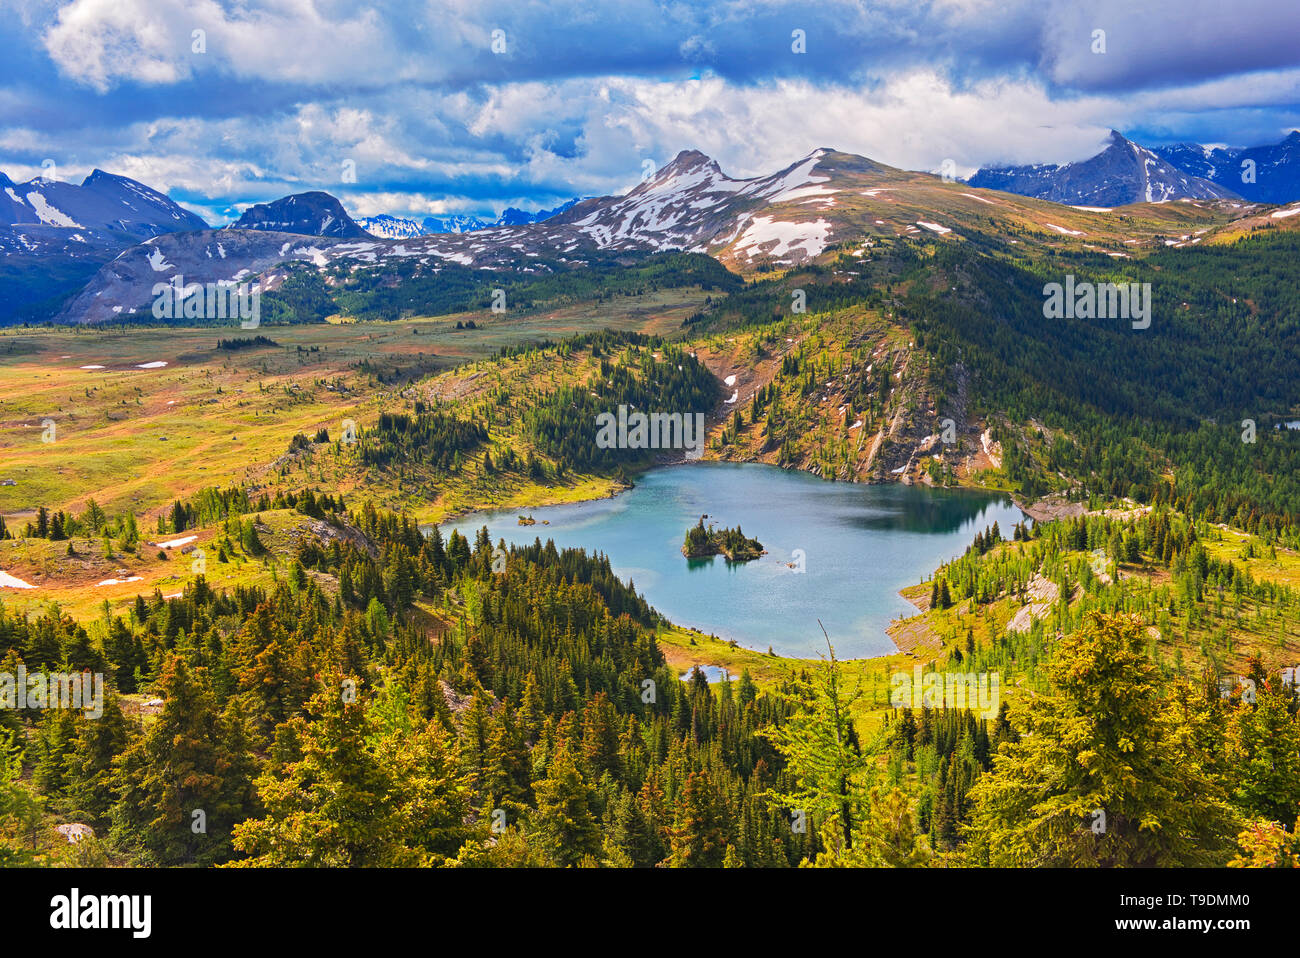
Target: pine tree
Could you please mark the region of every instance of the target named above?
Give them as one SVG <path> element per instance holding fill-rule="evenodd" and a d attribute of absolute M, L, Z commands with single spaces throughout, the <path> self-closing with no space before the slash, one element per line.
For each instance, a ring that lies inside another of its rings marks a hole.
<path fill-rule="evenodd" d="M 471 833 L 466 821 L 469 809 L 467 786 L 458 770 L 451 737 L 441 723 L 435 720 L 414 727 L 408 732 L 394 731 L 378 741 L 375 751 L 379 761 L 391 771 L 397 792 L 396 807 L 397 835 L 403 847 L 413 849 L 422 867 L 438 866 L 456 854 Z"/>
<path fill-rule="evenodd" d="M 1146 656 L 1144 630 L 1138 622 L 1092 612 L 1079 630 L 1061 639 L 1044 669 L 1050 688 L 1011 713 L 1025 733 L 1018 742 L 1002 742 L 991 772 L 974 785 L 971 837 L 974 853 L 996 866 L 1143 866 L 1224 864 L 1232 846 L 1237 819 L 1226 799 L 1225 790 L 1178 700 L 1162 694 L 1157 671 Z"/>
<path fill-rule="evenodd" d="M 511 818 L 517 817 L 532 801 L 530 751 L 515 713 L 510 707 L 508 702 L 504 702 L 493 720 L 488 742 L 485 775 L 486 790 L 492 797 L 494 804 L 512 813 Z"/>
<path fill-rule="evenodd" d="M 301 756 L 280 769 L 269 768 L 256 781 L 258 793 L 267 814 L 262 818 L 245 820 L 234 829 L 234 846 L 249 856 L 242 864 L 274 867 L 297 866 L 330 867 L 392 867 L 418 864 L 420 856 L 402 843 L 399 792 L 392 771 L 380 762 L 367 743 L 375 729 L 361 701 L 345 701 L 341 692 L 343 676 L 334 676 L 309 704 L 308 715 L 290 719 Z"/>
<path fill-rule="evenodd" d="M 67 783 L 65 760 L 75 746 L 76 727 L 74 714 L 71 709 L 51 708 L 46 712 L 37 737 L 38 753 L 33 773 L 33 782 L 39 791 L 58 808 L 62 806 Z"/>
<path fill-rule="evenodd" d="M 122 754 L 111 813 L 113 838 L 149 862 L 161 865 L 212 864 L 229 856 L 229 834 L 233 821 L 219 814 L 227 804 L 228 772 L 245 758 L 229 754 L 230 740 L 206 681 L 204 668 L 191 671 L 182 658 L 170 658 L 158 683 L 165 705 L 151 727 Z"/>
<path fill-rule="evenodd" d="M 647 867 L 656 864 L 664 857 L 665 848 L 640 803 L 627 791 L 620 796 L 615 809 L 613 831 L 614 840 L 636 867 Z"/>
<path fill-rule="evenodd" d="M 852 705 L 864 694 L 860 686 L 851 692 L 845 689 L 845 679 L 828 638 L 829 656 L 814 672 L 802 695 L 790 698 L 795 711 L 785 723 L 758 733 L 771 740 L 784 757 L 797 785 L 789 794 L 775 797 L 789 808 L 804 812 L 810 822 L 820 822 L 823 818 L 834 817 L 838 822 L 839 837 L 845 847 L 852 847 L 854 827 L 861 818 L 871 763 L 857 746 L 852 717 Z"/>
<path fill-rule="evenodd" d="M 534 784 L 536 811 L 530 819 L 538 845 L 554 864 L 565 867 L 577 864 L 585 856 L 599 854 L 601 847 L 600 825 L 597 793 L 586 781 L 569 747 L 561 743 L 552 757 L 544 778 Z"/>
<path fill-rule="evenodd" d="M 76 725 L 76 737 L 71 751 L 65 758 L 67 804 L 71 815 L 100 831 L 108 827 L 112 796 L 111 786 L 114 780 L 114 758 L 126 749 L 130 736 L 130 731 L 115 695 L 107 695 L 104 702 L 103 713 L 98 719 L 78 718 Z"/>
<path fill-rule="evenodd" d="M 708 773 L 703 770 L 690 773 L 687 778 L 678 801 L 676 820 L 671 830 L 671 852 L 669 863 L 674 867 L 722 867 L 729 840 L 728 816 L 724 799 L 715 787 Z"/>
<path fill-rule="evenodd" d="M 1289 708 L 1294 700 L 1294 689 L 1282 686 L 1278 680 L 1266 680 L 1258 689 L 1255 707 L 1242 704 L 1236 708 L 1229 738 L 1229 760 L 1234 767 L 1234 802 L 1253 817 L 1265 818 L 1280 823 L 1288 822 L 1300 807 L 1300 726 Z"/>
<path fill-rule="evenodd" d="M 45 855 L 37 851 L 38 844 L 32 840 L 43 823 L 41 803 L 21 781 L 22 769 L 21 752 L 16 744 L 0 740 L 0 867 L 27 867 L 45 864 Z"/>
<path fill-rule="evenodd" d="M 594 781 L 606 772 L 618 776 L 619 762 L 618 720 L 613 705 L 602 691 L 583 710 L 583 750 L 586 766 Z"/>

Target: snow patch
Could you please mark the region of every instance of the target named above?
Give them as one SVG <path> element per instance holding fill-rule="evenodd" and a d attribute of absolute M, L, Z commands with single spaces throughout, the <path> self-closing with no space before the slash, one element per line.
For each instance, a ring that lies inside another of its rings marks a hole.
<path fill-rule="evenodd" d="M 831 223 L 820 219 L 814 222 L 796 223 L 777 221 L 772 217 L 760 216 L 746 229 L 735 245 L 736 250 L 747 249 L 751 258 L 759 251 L 755 248 L 771 243 L 776 244 L 770 249 L 765 251 L 766 255 L 777 258 L 784 256 L 797 249 L 810 257 L 820 254 L 825 248 L 831 229 Z"/>
<path fill-rule="evenodd" d="M 42 223 L 59 227 L 84 228 L 61 211 L 49 204 L 43 195 L 34 191 L 26 195 L 26 199 L 32 206 Z"/>

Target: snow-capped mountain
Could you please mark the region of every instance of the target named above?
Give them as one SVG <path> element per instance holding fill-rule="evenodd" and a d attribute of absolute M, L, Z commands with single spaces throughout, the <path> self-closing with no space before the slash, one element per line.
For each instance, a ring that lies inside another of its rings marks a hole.
<path fill-rule="evenodd" d="M 507 207 L 492 226 L 516 226 L 544 221 L 566 211 L 582 200 L 576 198 L 568 201 L 553 209 L 530 213 L 522 209 L 511 207 Z"/>
<path fill-rule="evenodd" d="M 1280 143 L 1246 148 L 1226 147 L 1213 147 L 1184 143 L 1154 148 L 1153 152 L 1169 164 L 1195 176 L 1219 184 L 1254 202 L 1282 204 L 1300 200 L 1300 131 L 1293 131 Z"/>
<path fill-rule="evenodd" d="M 405 239 L 434 234 L 463 233 L 503 226 L 519 226 L 543 221 L 564 211 L 580 201 L 573 199 L 552 210 L 544 210 L 534 213 L 509 206 L 495 222 L 489 222 L 478 217 L 457 215 L 439 218 L 427 216 L 421 224 L 411 219 L 382 214 L 373 217 L 361 218 L 356 221 L 365 231 L 376 237 L 387 239 Z"/>
<path fill-rule="evenodd" d="M 169 233 L 207 229 L 206 223 L 162 194 L 134 180 L 95 169 L 80 185 L 41 178 L 18 184 L 0 172 L 0 264 L 3 268 L 0 322 L 42 316 L 25 312 L 74 292 L 105 262 L 121 251 L 148 238 Z"/>
<path fill-rule="evenodd" d="M 1070 205 L 1086 205 L 1109 208 L 1139 202 L 1162 202 L 1181 199 L 1232 199 L 1241 196 L 1237 191 L 1191 174 L 1175 166 L 1151 150 L 1144 148 L 1112 130 L 1107 147 L 1092 158 L 1062 165 L 1044 164 L 979 169 L 967 182 L 974 187 L 999 190 Z"/>
<path fill-rule="evenodd" d="M 265 291 L 276 289 L 292 269 L 328 270 L 386 284 L 397 284 L 455 269 L 509 270 L 519 274 L 542 274 L 585 268 L 595 261 L 647 253 L 685 251 L 710 255 L 740 274 L 827 260 L 834 250 L 861 257 L 875 241 L 930 243 L 1007 242 L 1053 246 L 1080 244 L 1126 258 L 1141 244 L 1161 249 L 1170 242 L 1162 225 L 1139 226 L 1083 209 L 974 188 L 926 173 L 902 171 L 853 154 L 820 148 L 773 174 L 747 179 L 728 177 L 709 156 L 689 150 L 623 195 L 588 199 L 540 222 L 397 238 L 328 236 L 238 228 L 158 236 L 109 262 L 55 318 L 61 322 L 96 323 L 148 309 L 151 287 L 180 273 L 187 283 L 248 282 Z M 1133 158 L 1126 164 L 1112 154 L 1111 191 L 1135 189 L 1129 178 L 1140 175 L 1141 193 L 1167 199 L 1173 187 L 1202 182 L 1169 169 L 1126 141 L 1115 145 Z M 1205 223 L 1260 215 L 1258 209 L 1239 200 L 1191 199 Z M 1080 195 L 1080 206 L 1101 206 L 1120 198 L 1095 191 Z M 1209 236 L 1204 229 L 1187 242 L 1196 244 Z"/>
<path fill-rule="evenodd" d="M 289 196 L 264 204 L 257 204 L 249 208 L 229 229 L 247 229 L 339 238 L 366 238 L 371 236 L 346 213 L 339 201 L 329 193 L 313 191 Z"/>
<path fill-rule="evenodd" d="M 474 216 L 453 215 L 439 218 L 429 216 L 422 221 L 421 226 L 425 235 L 468 232 L 488 228 L 494 224 Z"/>
<path fill-rule="evenodd" d="M 733 179 L 722 172 L 717 163 L 699 151 L 683 151 L 670 163 L 622 197 L 584 201 L 546 222 L 551 226 L 566 226 L 578 237 L 603 249 L 682 249 L 705 253 L 725 247 L 736 257 L 749 260 L 757 256 L 793 263 L 818 255 L 828 243 L 837 224 L 816 214 L 835 205 L 834 195 L 846 186 L 830 184 L 850 182 L 859 175 L 901 173 L 866 159 L 821 148 L 773 175 L 751 179 Z M 760 215 L 771 207 L 794 205 L 788 216 Z"/>
<path fill-rule="evenodd" d="M 426 235 L 426 230 L 418 223 L 413 220 L 396 217 L 386 214 L 380 214 L 376 216 L 357 219 L 357 224 L 366 232 L 373 236 L 386 239 L 405 239 Z"/>
<path fill-rule="evenodd" d="M 95 169 L 79 186 L 59 181 L 36 179 L 19 185 L 0 172 L 0 226 L 42 225 L 64 229 L 119 234 L 124 241 L 143 239 L 163 233 L 207 228 L 207 224 L 160 193 L 134 180 Z"/>
<path fill-rule="evenodd" d="M 712 253 L 744 269 L 765 261 L 793 264 L 819 256 L 846 221 L 844 216 L 829 216 L 839 192 L 851 202 L 844 213 L 865 224 L 869 222 L 862 185 L 920 181 L 930 189 L 936 178 L 895 170 L 856 156 L 819 149 L 776 174 L 752 179 L 732 179 L 704 154 L 688 150 L 625 195 L 584 200 L 538 223 L 383 240 L 369 235 L 347 237 L 321 232 L 306 241 L 299 233 L 319 229 L 322 214 L 336 217 L 326 227 L 335 227 L 341 207 L 313 208 L 309 216 L 301 215 L 301 204 L 282 201 L 221 231 L 184 234 L 173 241 L 161 237 L 125 253 L 106 266 L 59 315 L 64 322 L 96 322 L 145 308 L 152 285 L 180 272 L 188 282 L 253 281 L 272 289 L 284 273 L 276 267 L 296 262 L 320 269 L 337 264 L 356 270 L 401 263 L 423 273 L 435 273 L 449 264 L 477 268 L 509 268 L 528 273 L 582 267 L 594 253 L 687 250 Z"/>
<path fill-rule="evenodd" d="M 428 217 L 422 223 L 425 235 L 453 233 L 463 233 L 499 227 L 520 226 L 547 220 L 567 210 L 578 203 L 579 199 L 572 199 L 556 208 L 532 213 L 513 207 L 507 207 L 495 221 L 489 221 L 473 215 L 454 215 L 440 218 Z"/>

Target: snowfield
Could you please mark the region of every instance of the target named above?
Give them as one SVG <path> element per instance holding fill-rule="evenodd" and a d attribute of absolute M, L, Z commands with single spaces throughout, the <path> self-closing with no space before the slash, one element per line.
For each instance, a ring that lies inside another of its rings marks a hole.
<path fill-rule="evenodd" d="M 821 219 L 812 222 L 794 223 L 779 221 L 772 217 L 758 216 L 744 232 L 735 245 L 736 251 L 747 250 L 751 258 L 758 252 L 776 258 L 781 258 L 797 250 L 810 258 L 819 254 L 825 249 L 831 229 L 831 223 Z M 776 244 L 769 249 L 761 249 L 768 244 Z"/>

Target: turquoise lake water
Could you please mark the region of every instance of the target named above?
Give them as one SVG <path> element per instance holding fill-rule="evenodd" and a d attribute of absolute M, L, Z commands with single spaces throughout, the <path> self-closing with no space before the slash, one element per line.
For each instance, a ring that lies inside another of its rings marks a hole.
<path fill-rule="evenodd" d="M 1006 497 L 964 490 L 942 490 L 893 484 L 868 486 L 824 481 L 800 472 L 760 464 L 694 463 L 656 469 L 639 477 L 634 488 L 611 499 L 557 506 L 472 514 L 441 526 L 444 537 L 455 528 L 470 539 L 486 524 L 493 540 L 516 544 L 553 539 L 558 548 L 577 547 L 607 554 L 619 578 L 630 579 L 651 605 L 675 623 L 734 640 L 746 647 L 785 655 L 812 656 L 825 649 L 819 618 L 843 658 L 883 655 L 896 650 L 885 630 L 893 618 L 915 614 L 917 609 L 897 594 L 900 588 L 920 582 L 942 562 L 963 553 L 977 532 L 997 521 L 1005 537 L 1025 515 Z M 689 561 L 679 552 L 686 530 L 705 514 L 720 527 L 741 526 L 747 536 L 758 538 L 769 554 L 749 563 L 729 563 L 722 556 Z M 518 526 L 518 515 L 532 515 L 537 525 Z"/>

